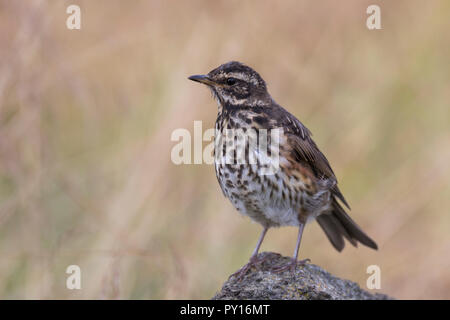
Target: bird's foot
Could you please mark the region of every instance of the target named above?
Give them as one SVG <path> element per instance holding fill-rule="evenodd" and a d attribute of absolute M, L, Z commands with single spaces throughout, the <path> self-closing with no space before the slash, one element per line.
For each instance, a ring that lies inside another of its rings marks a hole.
<path fill-rule="evenodd" d="M 242 281 L 243 278 L 246 274 L 252 267 L 257 265 L 261 263 L 266 259 L 264 258 L 258 258 L 258 256 L 256 255 L 250 258 L 248 263 L 241 268 L 236 272 L 231 275 L 230 278 L 235 276 L 238 281 Z"/>
<path fill-rule="evenodd" d="M 290 274 L 294 274 L 297 266 L 301 266 L 311 261 L 310 259 L 298 260 L 295 258 L 291 258 L 291 260 L 287 263 L 280 266 L 276 267 L 272 269 L 272 272 L 279 273 L 281 273 L 287 270 L 288 270 L 292 273 Z"/>

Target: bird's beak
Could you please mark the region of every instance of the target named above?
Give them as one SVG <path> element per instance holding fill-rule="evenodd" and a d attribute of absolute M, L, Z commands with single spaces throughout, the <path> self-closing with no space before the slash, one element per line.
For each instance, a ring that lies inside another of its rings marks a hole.
<path fill-rule="evenodd" d="M 216 83 L 215 82 L 211 80 L 208 76 L 204 75 L 193 75 L 189 77 L 188 78 L 188 79 L 194 81 L 202 83 L 207 85 L 212 86 Z"/>

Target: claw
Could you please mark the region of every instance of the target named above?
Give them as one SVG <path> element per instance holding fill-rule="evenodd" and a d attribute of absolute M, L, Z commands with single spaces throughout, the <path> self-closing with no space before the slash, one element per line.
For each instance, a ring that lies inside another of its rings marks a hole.
<path fill-rule="evenodd" d="M 272 269 L 273 272 L 277 273 L 281 273 L 287 270 L 290 270 L 291 274 L 294 274 L 297 266 L 305 265 L 306 263 L 311 261 L 310 259 L 306 259 L 297 261 L 297 259 L 295 258 L 291 258 L 290 262 L 287 263 L 278 267 Z"/>
<path fill-rule="evenodd" d="M 265 261 L 266 258 L 260 258 L 256 255 L 257 256 L 252 256 L 247 264 L 245 265 L 236 272 L 232 274 L 229 278 L 234 277 L 236 277 L 237 281 L 242 281 L 242 280 L 247 273 L 247 271 L 251 269 L 254 266 L 256 266 L 260 264 Z"/>

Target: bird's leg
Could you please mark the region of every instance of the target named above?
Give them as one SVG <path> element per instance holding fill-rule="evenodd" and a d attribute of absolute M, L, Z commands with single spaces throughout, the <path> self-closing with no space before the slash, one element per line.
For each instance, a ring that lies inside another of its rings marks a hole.
<path fill-rule="evenodd" d="M 265 236 L 265 235 L 269 228 L 265 226 L 260 236 L 256 246 L 250 258 L 248 263 L 236 272 L 231 275 L 231 277 L 235 276 L 239 279 L 237 280 L 242 280 L 243 276 L 245 275 L 250 268 L 258 263 L 262 262 L 262 260 L 258 259 L 258 253 L 261 245 Z"/>
<path fill-rule="evenodd" d="M 298 265 L 303 265 L 310 261 L 310 259 L 306 259 L 298 261 L 297 261 L 301 240 L 304 227 L 304 223 L 300 223 L 296 246 L 293 257 L 292 256 L 291 261 L 285 264 L 275 268 L 271 270 L 277 273 L 279 273 L 289 269 L 292 273 L 294 273 L 297 266 Z"/>

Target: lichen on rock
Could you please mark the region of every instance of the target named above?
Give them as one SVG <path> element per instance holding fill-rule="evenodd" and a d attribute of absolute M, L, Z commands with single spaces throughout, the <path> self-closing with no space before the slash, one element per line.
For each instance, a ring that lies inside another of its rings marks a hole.
<path fill-rule="evenodd" d="M 297 267 L 294 273 L 288 270 L 280 273 L 273 272 L 273 269 L 288 262 L 290 258 L 271 252 L 259 253 L 258 258 L 262 262 L 248 270 L 246 274 L 240 279 L 235 276 L 231 276 L 224 284 L 221 290 L 212 298 L 219 300 L 242 300 L 246 299 L 265 300 L 315 300 L 319 299 L 342 300 L 350 299 L 363 300 L 376 300 L 393 299 L 386 295 L 378 293 L 373 294 L 361 289 L 357 283 L 351 281 L 338 278 L 332 275 L 316 265 L 308 263 Z"/>

